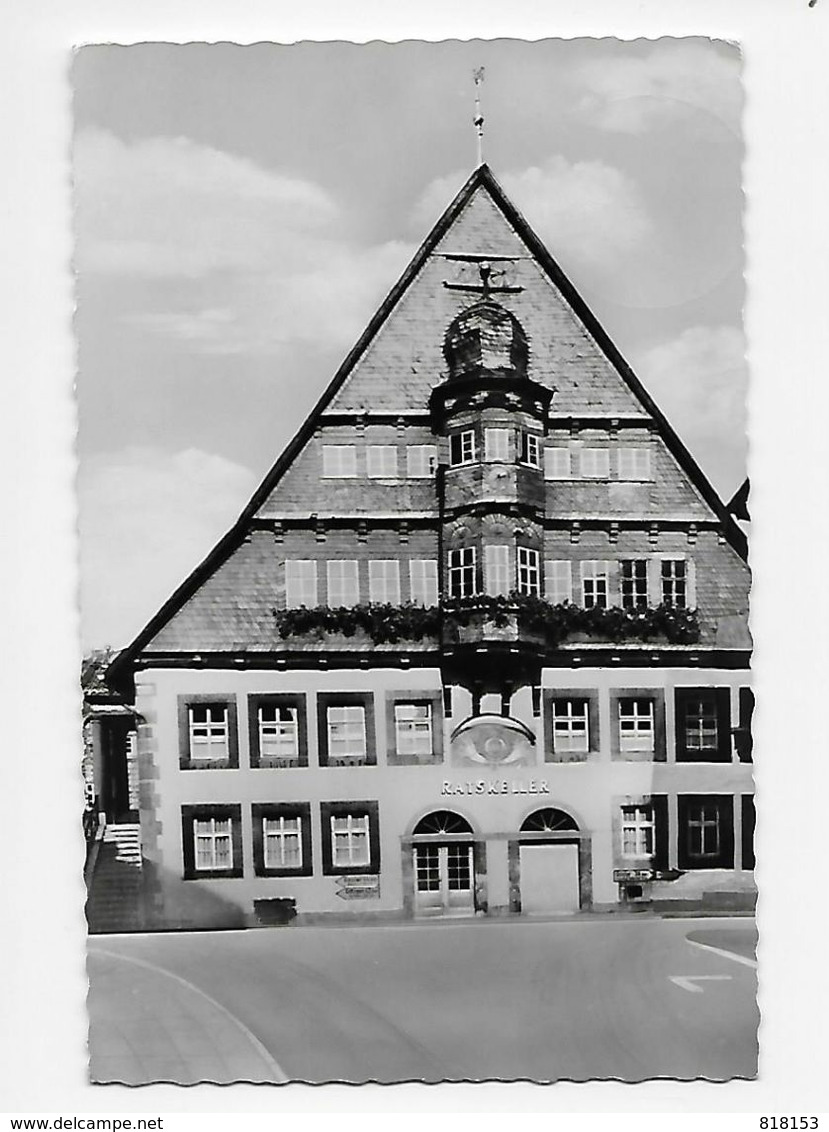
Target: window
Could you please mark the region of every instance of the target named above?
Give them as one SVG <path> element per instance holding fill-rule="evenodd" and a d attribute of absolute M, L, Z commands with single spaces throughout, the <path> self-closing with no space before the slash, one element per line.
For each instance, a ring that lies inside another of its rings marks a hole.
<path fill-rule="evenodd" d="M 366 740 L 365 708 L 361 705 L 351 705 L 349 706 L 329 707 L 327 717 L 327 730 L 329 763 L 333 760 L 364 760 L 367 752 Z"/>
<path fill-rule="evenodd" d="M 685 608 L 687 595 L 687 568 L 685 559 L 672 560 L 666 559 L 661 561 L 661 599 L 663 604 L 672 608 Z"/>
<path fill-rule="evenodd" d="M 396 752 L 400 755 L 431 755 L 433 743 L 432 736 L 432 705 L 428 702 L 423 703 L 394 703 L 394 709 Z"/>
<path fill-rule="evenodd" d="M 286 589 L 286 608 L 316 607 L 318 603 L 317 590 L 317 563 L 313 560 L 286 560 L 285 565 Z"/>
<path fill-rule="evenodd" d="M 622 806 L 621 838 L 622 842 L 621 852 L 623 857 L 650 857 L 654 851 L 654 817 L 652 807 L 647 805 Z"/>
<path fill-rule="evenodd" d="M 619 480 L 640 481 L 650 479 L 650 452 L 648 448 L 640 447 L 619 447 L 618 452 L 618 476 Z"/>
<path fill-rule="evenodd" d="M 353 606 L 359 603 L 358 564 L 356 560 L 343 560 L 332 560 L 327 563 L 327 603 L 329 607 Z"/>
<path fill-rule="evenodd" d="M 307 766 L 307 731 L 305 698 L 302 693 L 251 694 L 248 699 L 250 762 L 252 768 Z"/>
<path fill-rule="evenodd" d="M 355 477 L 357 473 L 356 450 L 356 445 L 323 445 L 323 476 L 330 478 L 342 478 Z"/>
<path fill-rule="evenodd" d="M 583 607 L 588 608 L 596 607 L 603 608 L 608 608 L 608 586 L 609 564 L 604 561 L 586 561 L 581 563 L 582 587 L 582 593 Z"/>
<path fill-rule="evenodd" d="M 476 456 L 475 435 L 473 430 L 467 430 L 450 436 L 450 466 L 457 466 L 473 463 Z"/>
<path fill-rule="evenodd" d="M 510 565 L 509 561 L 510 549 L 509 545 L 489 545 L 484 548 L 485 560 L 485 586 L 487 594 L 495 596 L 500 595 L 507 595 L 511 589 Z"/>
<path fill-rule="evenodd" d="M 552 604 L 561 604 L 572 601 L 572 563 L 567 560 L 547 560 L 545 564 L 545 599 Z"/>
<path fill-rule="evenodd" d="M 254 869 L 256 876 L 310 876 L 313 871 L 310 814 L 310 804 L 300 803 L 269 803 L 252 805 L 253 848 Z"/>
<path fill-rule="evenodd" d="M 241 834 L 241 808 L 237 805 L 200 805 L 182 807 L 182 842 L 185 879 L 241 877 L 243 873 Z"/>
<path fill-rule="evenodd" d="M 733 798 L 729 795 L 678 795 L 679 836 L 678 853 L 678 864 L 680 869 L 705 868 L 734 868 L 733 817 Z"/>
<path fill-rule="evenodd" d="M 609 448 L 582 448 L 579 452 L 579 466 L 580 476 L 584 478 L 609 478 Z"/>
<path fill-rule="evenodd" d="M 543 694 L 544 762 L 584 762 L 590 754 L 599 751 L 599 731 L 598 692 L 594 689 L 573 689 L 572 691 L 547 690 Z"/>
<path fill-rule="evenodd" d="M 210 703 L 190 705 L 188 709 L 189 723 L 189 747 L 191 760 L 222 760 L 227 759 L 229 752 L 228 709 L 226 704 Z"/>
<path fill-rule="evenodd" d="M 298 711 L 296 707 L 263 704 L 259 707 L 258 716 L 259 738 L 259 756 L 264 759 L 297 759 L 299 752 L 299 736 Z"/>
<path fill-rule="evenodd" d="M 526 595 L 532 595 L 536 596 L 540 594 L 540 556 L 538 550 L 518 546 L 517 551 L 517 586 L 519 593 Z"/>
<path fill-rule="evenodd" d="M 318 713 L 319 757 L 321 766 L 351 766 L 374 765 L 376 761 L 376 750 L 374 728 L 373 697 L 370 693 L 354 692 L 337 693 L 319 693 L 317 697 Z"/>
<path fill-rule="evenodd" d="M 676 712 L 676 758 L 681 761 L 704 761 L 731 762 L 730 701 L 730 688 L 721 688 L 677 688 L 675 692 Z"/>
<path fill-rule="evenodd" d="M 646 560 L 622 560 L 621 565 L 621 592 L 623 608 L 631 610 L 644 609 L 648 607 L 648 565 Z"/>
<path fill-rule="evenodd" d="M 179 757 L 180 769 L 225 769 L 238 767 L 238 746 L 236 704 L 234 697 L 209 694 L 178 697 Z"/>
<path fill-rule="evenodd" d="M 654 703 L 653 699 L 622 698 L 618 701 L 619 709 L 619 746 L 621 752 L 653 752 L 655 748 L 655 720 Z"/>
<path fill-rule="evenodd" d="M 407 447 L 407 475 L 411 478 L 430 478 L 434 475 L 437 465 L 437 447 L 433 445 L 413 445 Z"/>
<path fill-rule="evenodd" d="M 505 462 L 509 460 L 509 444 L 510 430 L 506 428 L 485 428 L 484 433 L 485 459 L 489 461 L 500 461 Z"/>
<path fill-rule="evenodd" d="M 530 467 L 537 468 L 541 468 L 542 444 L 541 437 L 537 434 L 528 432 L 522 430 L 520 434 L 520 451 L 519 460 L 523 464 Z"/>
<path fill-rule="evenodd" d="M 377 873 L 380 865 L 378 807 L 376 802 L 322 802 L 321 807 L 321 819 L 323 839 L 323 871 L 328 875 L 355 873 Z"/>
<path fill-rule="evenodd" d="M 567 479 L 571 478 L 571 452 L 569 447 L 551 446 L 545 449 L 545 478 L 548 480 Z"/>
<path fill-rule="evenodd" d="M 437 561 L 429 559 L 411 559 L 409 565 L 410 589 L 410 599 L 412 603 L 428 607 L 432 607 L 438 605 L 438 566 Z"/>
<path fill-rule="evenodd" d="M 369 597 L 371 602 L 388 603 L 399 605 L 400 601 L 400 585 L 399 564 L 398 560 L 369 560 Z"/>
<path fill-rule="evenodd" d="M 552 739 L 553 751 L 557 753 L 586 753 L 589 749 L 589 720 L 587 699 L 556 699 L 551 702 L 552 718 Z"/>
<path fill-rule="evenodd" d="M 448 557 L 449 593 L 452 598 L 461 598 L 471 596 L 477 592 L 476 573 L 476 551 L 474 547 L 466 547 L 450 551 Z"/>
<path fill-rule="evenodd" d="M 367 456 L 367 475 L 372 478 L 397 478 L 397 447 L 392 445 L 368 445 L 366 450 Z"/>
<path fill-rule="evenodd" d="M 387 693 L 386 704 L 386 720 L 387 760 L 390 765 L 427 765 L 443 762 L 443 725 L 442 696 L 439 691 L 412 694 L 409 690 Z"/>

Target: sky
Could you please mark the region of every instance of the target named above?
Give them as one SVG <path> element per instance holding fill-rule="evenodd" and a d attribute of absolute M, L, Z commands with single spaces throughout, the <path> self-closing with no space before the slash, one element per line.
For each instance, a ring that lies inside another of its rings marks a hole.
<path fill-rule="evenodd" d="M 346 43 L 89 46 L 77 51 L 73 67 L 76 318 L 82 633 L 85 649 L 126 645 L 233 523 L 425 236 L 476 165 L 473 69 L 484 65 L 485 160 L 558 261 L 726 500 L 745 477 L 746 448 L 743 307 L 741 86 L 739 53 L 728 44 L 693 38 L 646 41 L 586 40 Z"/>

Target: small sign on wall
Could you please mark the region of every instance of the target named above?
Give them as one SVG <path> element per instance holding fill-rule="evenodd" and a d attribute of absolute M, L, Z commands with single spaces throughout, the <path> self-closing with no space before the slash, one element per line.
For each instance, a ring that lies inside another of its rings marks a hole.
<path fill-rule="evenodd" d="M 344 900 L 361 899 L 380 899 L 380 875 L 346 875 L 338 878 L 338 887 L 335 894 Z"/>

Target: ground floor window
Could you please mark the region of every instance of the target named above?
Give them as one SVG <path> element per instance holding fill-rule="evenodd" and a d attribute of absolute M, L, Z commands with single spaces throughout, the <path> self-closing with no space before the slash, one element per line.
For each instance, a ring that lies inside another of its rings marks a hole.
<path fill-rule="evenodd" d="M 241 807 L 237 805 L 215 806 L 186 806 L 182 808 L 182 821 L 184 874 L 187 879 L 202 878 L 238 877 L 243 875 L 241 817 Z"/>
<path fill-rule="evenodd" d="M 648 805 L 634 805 L 622 807 L 621 837 L 622 841 L 622 857 L 650 857 L 654 851 L 654 818 L 652 806 Z"/>
<path fill-rule="evenodd" d="M 313 871 L 311 834 L 310 807 L 309 803 L 266 803 L 252 805 L 253 851 L 255 871 L 258 876 L 311 875 Z"/>
<path fill-rule="evenodd" d="M 378 804 L 374 802 L 323 802 L 321 806 L 321 821 L 323 841 L 323 870 L 326 874 L 378 872 L 380 864 Z"/>
<path fill-rule="evenodd" d="M 679 795 L 678 800 L 678 864 L 680 869 L 709 868 L 734 868 L 733 809 L 734 802 L 732 795 Z"/>

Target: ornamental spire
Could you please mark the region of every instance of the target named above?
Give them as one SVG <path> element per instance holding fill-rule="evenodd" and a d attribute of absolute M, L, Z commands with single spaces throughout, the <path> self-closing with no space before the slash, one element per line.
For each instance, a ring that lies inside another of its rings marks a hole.
<path fill-rule="evenodd" d="M 473 119 L 477 134 L 477 166 L 483 165 L 483 134 L 484 118 L 481 112 L 480 99 L 480 88 L 485 76 L 485 68 L 482 66 L 473 71 L 473 75 L 475 86 L 475 115 Z"/>

